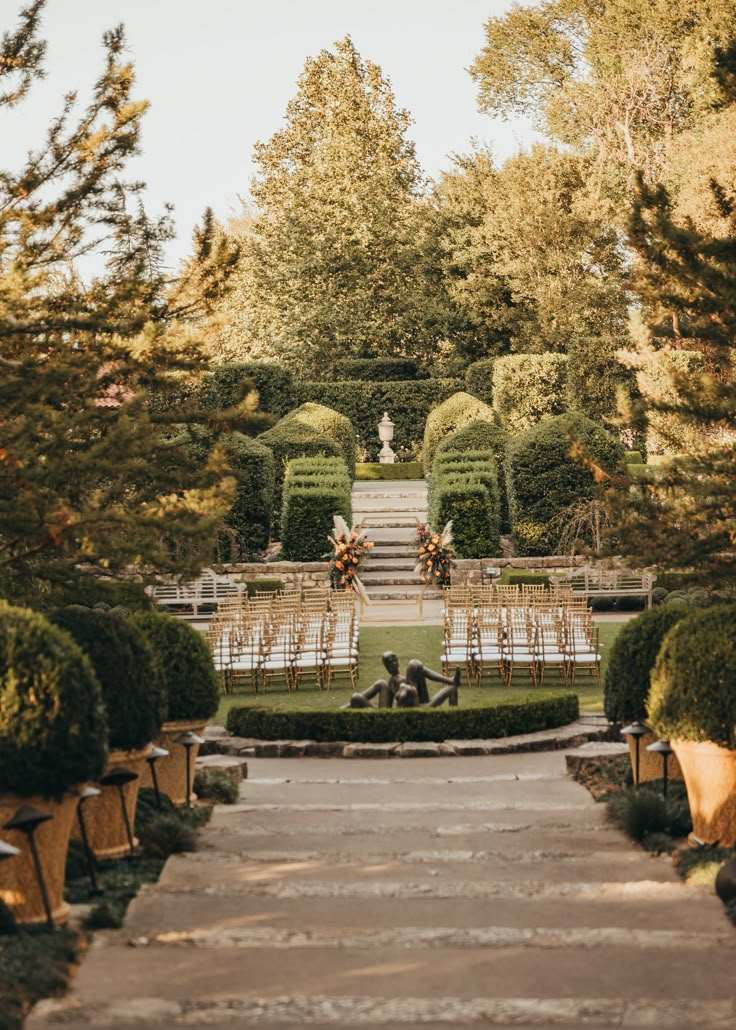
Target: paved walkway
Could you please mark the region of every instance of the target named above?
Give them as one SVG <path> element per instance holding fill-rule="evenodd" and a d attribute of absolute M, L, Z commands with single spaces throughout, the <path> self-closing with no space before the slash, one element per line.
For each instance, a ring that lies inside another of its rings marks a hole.
<path fill-rule="evenodd" d="M 736 1027 L 734 984 L 736 936 L 714 895 L 677 883 L 669 859 L 650 857 L 605 824 L 603 808 L 565 774 L 562 752 L 432 760 L 253 760 L 237 806 L 217 808 L 199 853 L 170 859 L 157 886 L 146 888 L 131 907 L 124 930 L 97 934 L 67 999 L 44 1003 L 28 1021 L 28 1028 L 148 1025 L 162 1028 L 247 1026 L 331 1028 L 447 1028 L 467 1025 L 527 1027 Z"/>

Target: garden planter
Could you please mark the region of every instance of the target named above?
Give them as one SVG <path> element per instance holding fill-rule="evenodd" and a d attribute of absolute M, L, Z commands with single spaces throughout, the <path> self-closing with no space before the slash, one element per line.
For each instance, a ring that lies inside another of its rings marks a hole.
<path fill-rule="evenodd" d="M 189 730 L 200 737 L 208 721 L 202 719 L 165 722 L 155 743 L 169 751 L 169 756 L 158 760 L 155 767 L 159 790 L 164 794 L 168 795 L 174 804 L 181 805 L 186 804 L 186 749 L 180 744 L 175 743 L 178 737 Z M 195 765 L 199 745 L 192 745 L 190 756 L 190 772 L 189 783 L 190 799 L 194 800 L 196 796 L 193 792 Z M 141 778 L 141 786 L 154 787 L 150 768 L 147 763 Z"/>
<path fill-rule="evenodd" d="M 127 855 L 130 851 L 118 788 L 97 783 L 101 794 L 85 803 L 84 816 L 89 844 L 97 859 L 113 859 Z M 122 789 L 131 830 L 134 828 L 136 804 L 142 776 L 147 767 L 146 758 L 150 750 L 150 744 L 143 749 L 127 751 L 114 750 L 110 752 L 106 772 L 122 768 L 138 774 L 138 778 L 124 785 Z M 76 819 L 72 833 L 72 839 L 81 840 L 79 824 Z M 134 845 L 138 842 L 134 836 Z"/>
<path fill-rule="evenodd" d="M 672 740 L 671 743 L 680 764 L 685 782 L 693 825 L 693 837 L 704 843 L 732 847 L 736 844 L 736 750 L 727 749 L 710 742 L 696 742 Z"/>
<path fill-rule="evenodd" d="M 37 796 L 23 798 L 8 794 L 0 794 L 0 827 L 10 820 L 19 808 L 26 806 L 51 814 L 54 818 L 38 825 L 34 836 L 53 920 L 57 925 L 67 920 L 70 906 L 63 900 L 63 892 L 68 845 L 79 799 L 78 793 L 70 791 L 58 802 Z M 19 830 L 2 830 L 2 840 L 20 849 L 20 854 L 0 863 L 0 897 L 11 910 L 19 923 L 45 922 L 46 914 L 27 836 Z"/>
<path fill-rule="evenodd" d="M 661 738 L 654 734 L 649 732 L 639 738 L 639 783 L 663 779 L 663 760 L 661 754 L 647 751 L 647 746 Z M 668 779 L 683 780 L 683 775 L 676 754 L 670 754 L 667 763 L 667 773 Z M 635 756 L 636 740 L 631 736 L 627 737 L 631 761 L 632 779 L 635 775 Z"/>

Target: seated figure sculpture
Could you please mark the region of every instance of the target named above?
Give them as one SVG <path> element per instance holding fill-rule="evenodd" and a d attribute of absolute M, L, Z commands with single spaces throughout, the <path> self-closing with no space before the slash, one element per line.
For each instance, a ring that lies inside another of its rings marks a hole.
<path fill-rule="evenodd" d="M 419 659 L 413 659 L 408 662 L 406 675 L 402 676 L 399 670 L 399 660 L 395 652 L 387 651 L 381 658 L 389 675 L 387 679 L 380 679 L 376 681 L 362 693 L 354 693 L 345 708 L 364 708 L 373 707 L 372 699 L 378 696 L 378 708 L 402 707 L 416 707 L 420 706 L 437 707 L 447 700 L 452 707 L 458 705 L 458 689 L 460 681 L 460 669 L 456 669 L 453 679 L 427 669 Z M 442 683 L 444 687 L 430 698 L 426 681 Z"/>

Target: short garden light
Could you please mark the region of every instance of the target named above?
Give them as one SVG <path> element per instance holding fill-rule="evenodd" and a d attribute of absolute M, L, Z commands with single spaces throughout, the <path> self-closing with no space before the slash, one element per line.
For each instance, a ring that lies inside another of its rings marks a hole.
<path fill-rule="evenodd" d="M 125 828 L 129 846 L 129 857 L 133 857 L 134 846 L 133 835 L 127 810 L 123 789 L 125 785 L 138 778 L 138 774 L 129 770 L 122 768 L 113 768 L 101 778 L 100 783 L 104 786 L 113 786 L 117 788 L 120 800 Z"/>
<path fill-rule="evenodd" d="M 641 737 L 651 732 L 649 728 L 637 719 L 628 726 L 624 727 L 621 731 L 622 735 L 632 737 L 635 741 L 635 770 L 634 779 L 635 785 L 639 786 L 640 760 L 639 750 Z"/>
<path fill-rule="evenodd" d="M 34 835 L 38 826 L 54 817 L 49 813 L 43 813 L 30 806 L 21 806 L 10 821 L 3 825 L 3 829 L 12 830 L 17 830 L 24 833 L 28 839 L 29 845 L 33 859 L 36 876 L 46 916 L 47 923 L 52 929 L 54 925 L 47 892 Z"/>
<path fill-rule="evenodd" d="M 667 764 L 669 756 L 674 752 L 668 741 L 663 740 L 659 740 L 647 746 L 647 751 L 661 754 L 663 762 L 663 797 L 667 799 L 668 771 Z"/>
<path fill-rule="evenodd" d="M 190 773 L 191 748 L 196 745 L 200 745 L 204 743 L 204 739 L 190 731 L 187 731 L 176 738 L 175 743 L 179 744 L 185 747 L 186 751 L 186 806 L 191 807 Z"/>
<path fill-rule="evenodd" d="M 168 750 L 152 745 L 146 760 L 149 765 L 154 789 L 157 808 L 161 811 L 161 798 L 157 779 L 157 775 L 155 767 L 155 763 L 161 758 L 168 757 L 170 753 Z"/>
<path fill-rule="evenodd" d="M 92 891 L 93 894 L 100 893 L 96 878 L 95 858 L 92 850 L 89 844 L 83 810 L 84 803 L 91 798 L 99 796 L 101 792 L 98 788 L 88 785 L 81 790 L 77 812 L 81 836 L 88 868 Z"/>

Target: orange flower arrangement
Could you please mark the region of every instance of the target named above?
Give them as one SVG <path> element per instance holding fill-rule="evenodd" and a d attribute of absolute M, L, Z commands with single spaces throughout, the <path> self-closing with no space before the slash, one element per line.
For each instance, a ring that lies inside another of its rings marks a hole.
<path fill-rule="evenodd" d="M 359 533 L 356 529 L 351 530 L 340 516 L 333 516 L 335 528 L 334 536 L 327 536 L 334 550 L 330 556 L 329 578 L 333 589 L 355 590 L 362 598 L 366 599 L 365 589 L 357 576 L 366 554 L 374 547 L 373 542 L 367 539 L 364 533 Z"/>
<path fill-rule="evenodd" d="M 442 533 L 434 533 L 425 525 L 421 525 L 417 530 L 417 556 L 418 560 L 415 572 L 419 575 L 422 582 L 427 583 L 431 582 L 441 586 L 449 585 L 451 578 L 451 571 L 453 566 L 452 537 L 452 523 L 448 522 Z"/>

